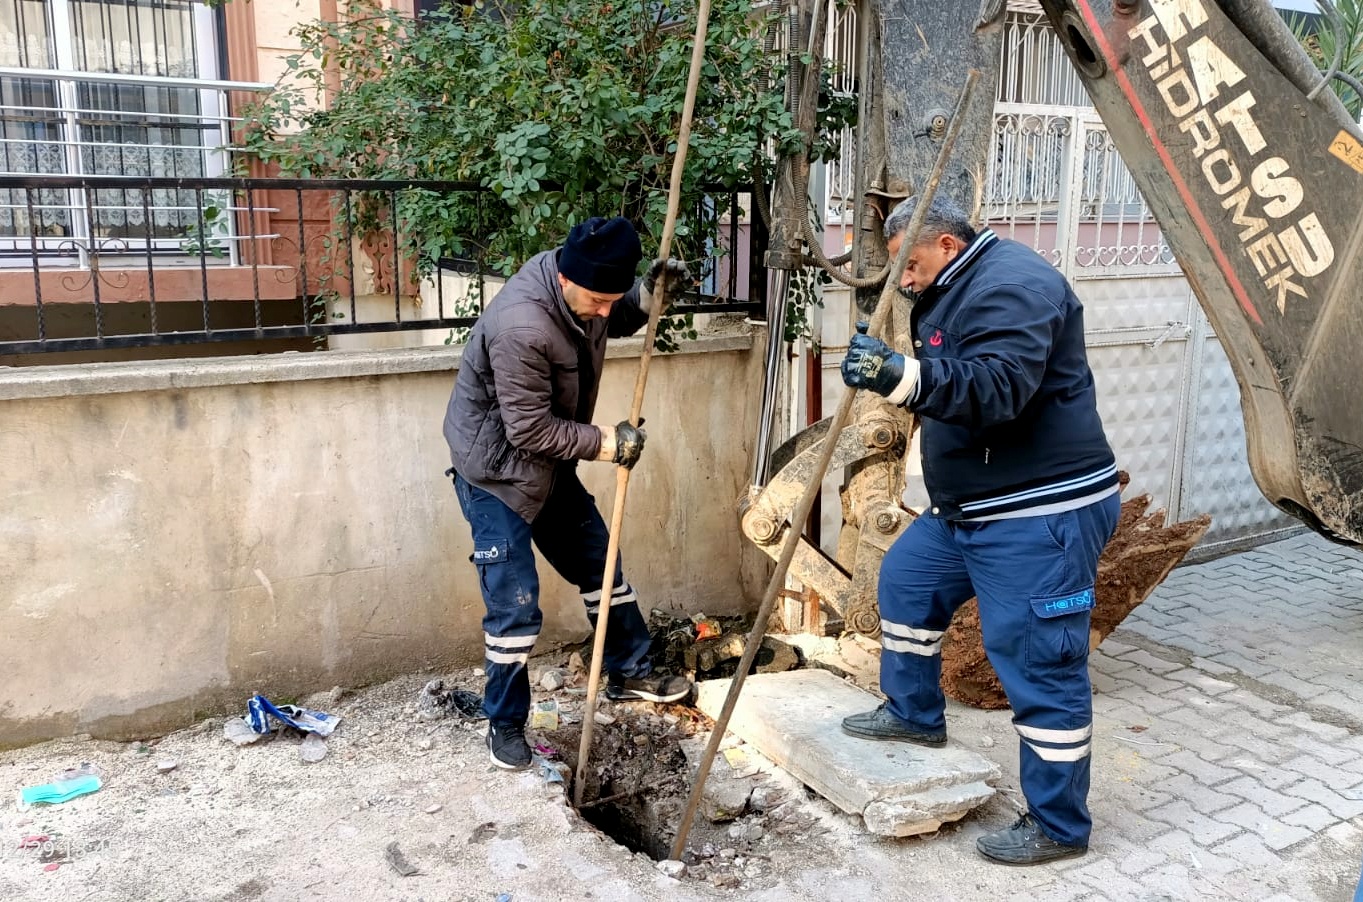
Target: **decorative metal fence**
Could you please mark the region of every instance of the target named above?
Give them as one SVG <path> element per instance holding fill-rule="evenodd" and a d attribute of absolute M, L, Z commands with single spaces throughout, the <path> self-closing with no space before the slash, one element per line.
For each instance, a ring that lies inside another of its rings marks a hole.
<path fill-rule="evenodd" d="M 0 307 L 6 307 L 0 354 L 24 354 L 230 341 L 256 341 L 428 329 L 455 330 L 472 326 L 503 275 L 490 269 L 481 223 L 491 223 L 497 200 L 477 184 L 454 182 L 0 175 Z M 672 312 L 739 312 L 758 318 L 764 317 L 766 285 L 761 264 L 766 234 L 750 227 L 740 201 L 748 185 L 712 191 L 697 214 L 713 217 L 719 236 L 695 263 L 702 290 L 678 300 Z M 408 213 L 410 200 L 423 193 L 456 198 L 473 214 L 458 256 L 423 258 L 409 237 L 417 225 Z"/>

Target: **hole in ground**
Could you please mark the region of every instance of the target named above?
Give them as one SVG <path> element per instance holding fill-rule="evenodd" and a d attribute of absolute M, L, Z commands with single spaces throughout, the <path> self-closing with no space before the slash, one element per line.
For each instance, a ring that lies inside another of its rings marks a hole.
<path fill-rule="evenodd" d="M 593 746 L 579 814 L 616 843 L 660 861 L 668 858 L 690 789 L 686 761 L 678 741 L 692 732 L 691 721 L 698 715 L 689 709 L 677 709 L 675 724 L 657 713 L 638 712 L 617 704 L 610 711 L 616 722 L 594 727 Z M 555 748 L 575 775 L 582 727 L 573 723 L 545 735 L 545 741 Z M 574 797 L 574 787 L 569 786 L 569 798 Z"/>

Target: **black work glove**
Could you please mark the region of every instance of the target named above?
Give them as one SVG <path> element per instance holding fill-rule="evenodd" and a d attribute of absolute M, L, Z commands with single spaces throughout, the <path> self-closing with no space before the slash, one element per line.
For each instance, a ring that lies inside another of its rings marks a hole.
<path fill-rule="evenodd" d="M 613 427 L 597 427 L 602 433 L 601 449 L 597 459 L 603 461 L 610 461 L 631 470 L 640 458 L 646 439 L 646 431 L 642 428 L 644 421 L 641 417 L 638 427 L 625 420 Z"/>
<path fill-rule="evenodd" d="M 881 340 L 867 335 L 868 323 L 858 322 L 856 334 L 851 337 L 847 353 L 841 365 L 841 372 L 844 383 L 851 387 L 871 390 L 902 406 L 909 397 L 917 382 L 919 371 L 918 362 L 896 352 Z"/>
<path fill-rule="evenodd" d="M 665 314 L 667 308 L 678 294 L 692 282 L 692 276 L 684 261 L 673 258 L 667 260 L 655 259 L 650 265 L 640 285 L 639 301 L 641 310 L 651 315 L 655 301 L 657 286 L 660 276 L 663 281 L 664 306 L 659 315 Z"/>

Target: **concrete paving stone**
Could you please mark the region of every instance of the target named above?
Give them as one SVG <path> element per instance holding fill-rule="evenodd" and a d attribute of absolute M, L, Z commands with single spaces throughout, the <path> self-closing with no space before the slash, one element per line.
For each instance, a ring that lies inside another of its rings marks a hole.
<path fill-rule="evenodd" d="M 1090 672 L 1090 683 L 1094 694 L 1111 695 L 1118 693 L 1131 683 L 1109 675 L 1100 671 L 1095 670 Z"/>
<path fill-rule="evenodd" d="M 1194 657 L 1191 663 L 1193 667 L 1215 676 L 1220 676 L 1238 673 L 1235 669 L 1224 664 L 1216 661 L 1209 657 L 1202 657 Z"/>
<path fill-rule="evenodd" d="M 1222 760 L 1224 765 L 1233 767 L 1260 783 L 1269 790 L 1281 792 L 1305 779 L 1297 772 L 1283 769 L 1280 764 L 1265 763 L 1247 758 L 1232 757 Z"/>
<path fill-rule="evenodd" d="M 1145 786 L 1141 786 L 1132 794 L 1127 797 L 1126 801 L 1128 806 L 1134 811 L 1146 811 L 1169 803 L 1173 797 L 1168 793 Z M 1124 817 L 1130 815 L 1124 813 Z"/>
<path fill-rule="evenodd" d="M 1215 695 L 1235 689 L 1235 684 L 1217 679 L 1197 669 L 1189 668 L 1183 668 L 1166 673 L 1167 679 L 1183 682 L 1207 694 Z"/>
<path fill-rule="evenodd" d="M 1244 801 L 1243 797 L 1204 786 L 1186 773 L 1180 773 L 1160 784 L 1160 790 L 1190 803 L 1194 809 L 1204 814 L 1213 814 L 1218 811 L 1228 809 L 1240 804 Z"/>
<path fill-rule="evenodd" d="M 1144 713 L 1146 718 L 1155 718 L 1165 712 L 1181 706 L 1184 702 L 1177 698 L 1156 695 L 1139 686 L 1133 685 L 1122 692 L 1122 700 L 1130 704 Z M 1133 668 L 1129 673 L 1140 673 L 1139 669 Z M 1145 674 L 1151 678 L 1158 679 L 1152 675 Z"/>
<path fill-rule="evenodd" d="M 1230 745 L 1226 739 L 1214 736 L 1208 737 L 1192 732 L 1193 728 L 1189 727 L 1181 730 L 1175 734 L 1176 738 L 1175 744 L 1194 753 L 1201 759 L 1210 763 L 1224 764 L 1225 760 L 1235 756 L 1240 751 L 1237 747 Z"/>
<path fill-rule="evenodd" d="M 1220 793 L 1231 794 L 1256 806 L 1271 816 L 1280 818 L 1300 809 L 1308 804 L 1305 800 L 1271 789 L 1252 776 L 1244 776 L 1218 787 Z"/>
<path fill-rule="evenodd" d="M 1350 771 L 1341 769 L 1322 760 L 1314 754 L 1302 754 L 1283 763 L 1282 768 L 1303 774 L 1305 777 L 1314 778 L 1336 792 L 1352 788 L 1360 782 L 1359 775 Z"/>
<path fill-rule="evenodd" d="M 1157 757 L 1159 763 L 1187 773 L 1203 785 L 1211 787 L 1239 776 L 1239 771 L 1208 762 L 1185 748 L 1170 754 Z"/>
<path fill-rule="evenodd" d="M 1301 679 L 1283 671 L 1274 671 L 1259 677 L 1262 682 L 1291 692 L 1304 700 L 1312 699 L 1321 692 L 1321 687 Z"/>
<path fill-rule="evenodd" d="M 1199 638 L 1203 633 L 1191 626 L 1184 629 L 1197 631 L 1193 634 L 1184 633 L 1175 636 L 1166 641 L 1166 646 L 1176 648 L 1194 656 L 1201 656 L 1213 654 L 1220 650 L 1220 646 L 1214 642 Z"/>
<path fill-rule="evenodd" d="M 1294 710 L 1264 698 L 1242 688 L 1219 696 L 1221 701 L 1241 706 L 1254 714 L 1259 719 L 1272 723 Z M 1216 660 L 1223 660 L 1225 656 L 1216 656 Z"/>
<path fill-rule="evenodd" d="M 1314 682 L 1346 694 L 1357 692 L 1363 680 L 1349 673 L 1324 671 L 1312 675 Z"/>
<path fill-rule="evenodd" d="M 1246 869 L 1279 869 L 1282 865 L 1282 859 L 1263 842 L 1259 836 L 1252 833 L 1243 833 L 1213 847 L 1212 851 L 1238 862 Z"/>
<path fill-rule="evenodd" d="M 1146 787 L 1159 787 L 1161 783 L 1177 775 L 1179 771 L 1175 768 L 1154 760 L 1152 756 L 1145 754 L 1150 749 L 1143 749 L 1134 752 L 1123 761 L 1123 772 L 1128 775 L 1130 779 Z"/>
<path fill-rule="evenodd" d="M 1122 808 L 1111 821 L 1103 819 L 1095 819 L 1095 836 L 1127 844 L 1144 844 L 1169 832 L 1170 826 L 1158 821 L 1151 820 L 1139 814 L 1132 808 Z M 1165 794 L 1166 799 L 1172 798 Z"/>
<path fill-rule="evenodd" d="M 1206 880 L 1199 881 L 1199 872 L 1191 866 L 1173 865 L 1142 875 L 1141 880 L 1146 889 L 1144 895 L 1134 902 L 1184 902 L 1188 900 L 1218 898 L 1209 892 Z"/>
<path fill-rule="evenodd" d="M 1168 659 L 1158 657 L 1141 648 L 1126 654 L 1122 655 L 1122 659 L 1147 670 L 1151 673 L 1167 673 L 1184 668 L 1178 661 L 1168 661 Z"/>
<path fill-rule="evenodd" d="M 1358 767 L 1362 764 L 1351 750 L 1337 747 L 1312 735 L 1290 736 L 1285 743 L 1307 755 L 1317 758 L 1335 770 L 1341 780 L 1347 783 L 1348 775 L 1352 774 L 1354 783 L 1363 778 L 1358 772 Z"/>
<path fill-rule="evenodd" d="M 1243 675 L 1257 678 L 1272 672 L 1272 668 L 1252 659 L 1234 650 L 1227 650 L 1208 656 L 1214 661 L 1224 665 Z"/>
<path fill-rule="evenodd" d="M 1187 864 L 1196 872 L 1203 872 L 1211 877 L 1233 872 L 1240 867 L 1237 862 L 1209 851 L 1198 844 L 1190 833 L 1183 829 L 1174 829 L 1165 834 L 1151 840 L 1147 845 L 1149 849 L 1166 855 L 1170 861 L 1180 865 Z"/>
<path fill-rule="evenodd" d="M 1162 610 L 1156 606 L 1143 606 L 1140 621 L 1145 624 L 1165 629 L 1177 633 L 1185 627 L 1185 620 L 1175 614 Z"/>
<path fill-rule="evenodd" d="M 1113 856 L 1119 871 L 1126 876 L 1137 876 L 1161 866 L 1170 866 L 1170 859 L 1166 854 L 1148 849 L 1137 848 L 1130 853 L 1121 857 Z"/>
<path fill-rule="evenodd" d="M 1134 686 L 1156 695 L 1164 695 L 1172 692 L 1187 691 L 1187 685 L 1166 679 L 1140 666 L 1136 666 L 1124 674 L 1124 678 L 1130 681 Z"/>
<path fill-rule="evenodd" d="M 1115 677 L 1134 669 L 1135 665 L 1121 659 L 1099 654 L 1095 655 L 1091 654 L 1089 660 L 1090 670 L 1100 672 Z"/>
<path fill-rule="evenodd" d="M 1067 878 L 1085 883 L 1110 898 L 1136 900 L 1142 892 L 1142 884 L 1120 872 L 1113 861 L 1103 858 L 1098 858 L 1067 872 Z"/>
<path fill-rule="evenodd" d="M 1299 711 L 1285 717 L 1281 722 L 1297 727 L 1304 732 L 1309 733 L 1328 743 L 1335 743 L 1347 740 L 1353 735 L 1347 729 L 1317 720 L 1308 713 Z"/>
<path fill-rule="evenodd" d="M 1282 850 L 1310 837 L 1311 832 L 1302 827 L 1290 825 L 1276 819 L 1257 806 L 1247 802 L 1233 808 L 1211 815 L 1214 819 L 1241 827 L 1257 834 L 1270 849 Z"/>
<path fill-rule="evenodd" d="M 1095 652 L 1105 657 L 1118 657 L 1137 650 L 1136 646 L 1124 643 L 1110 634 L 1101 644 Z M 1120 636 L 1122 630 L 1116 630 L 1115 635 Z"/>
<path fill-rule="evenodd" d="M 1347 692 L 1336 689 L 1330 689 L 1329 691 L 1319 694 L 1312 699 L 1312 703 L 1333 709 L 1349 717 L 1359 720 L 1363 720 L 1363 700 Z"/>
<path fill-rule="evenodd" d="M 1167 805 L 1146 812 L 1146 816 L 1153 820 L 1162 821 L 1187 832 L 1198 845 L 1207 846 L 1225 839 L 1241 831 L 1240 827 L 1210 818 L 1197 812 L 1185 800 L 1177 799 Z"/>
<path fill-rule="evenodd" d="M 1363 814 L 1363 799 L 1346 798 L 1315 778 L 1306 778 L 1284 788 L 1283 792 L 1320 804 L 1341 820 L 1348 820 Z"/>
<path fill-rule="evenodd" d="M 1094 898 L 1092 888 L 1086 885 L 1067 881 L 1061 881 L 1056 883 L 1023 891 L 1020 895 L 1013 897 L 1023 902 L 1086 902 Z"/>
<path fill-rule="evenodd" d="M 1337 823 L 1338 819 L 1322 806 L 1314 803 L 1308 803 L 1304 806 L 1281 817 L 1283 822 L 1289 825 L 1303 827 L 1314 833 L 1320 833 Z"/>
<path fill-rule="evenodd" d="M 1135 630 L 1147 638 L 1159 643 L 1165 644 L 1178 635 L 1175 631 L 1144 623 L 1135 624 Z"/>

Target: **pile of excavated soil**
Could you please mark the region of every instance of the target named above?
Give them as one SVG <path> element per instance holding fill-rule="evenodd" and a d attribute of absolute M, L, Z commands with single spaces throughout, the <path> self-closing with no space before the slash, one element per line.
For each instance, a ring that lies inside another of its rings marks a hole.
<path fill-rule="evenodd" d="M 1090 622 L 1090 649 L 1095 648 L 1157 587 L 1205 534 L 1212 520 L 1206 515 L 1165 526 L 1166 513 L 1162 510 L 1147 513 L 1152 498 L 1147 494 L 1124 500 L 1117 528 L 1100 558 L 1095 589 L 1095 603 Z M 958 611 L 943 641 L 942 684 L 944 692 L 955 700 L 984 710 L 1008 708 L 1007 696 L 984 651 L 977 601 L 972 599 Z M 1123 489 L 1129 481 L 1122 473 Z"/>

